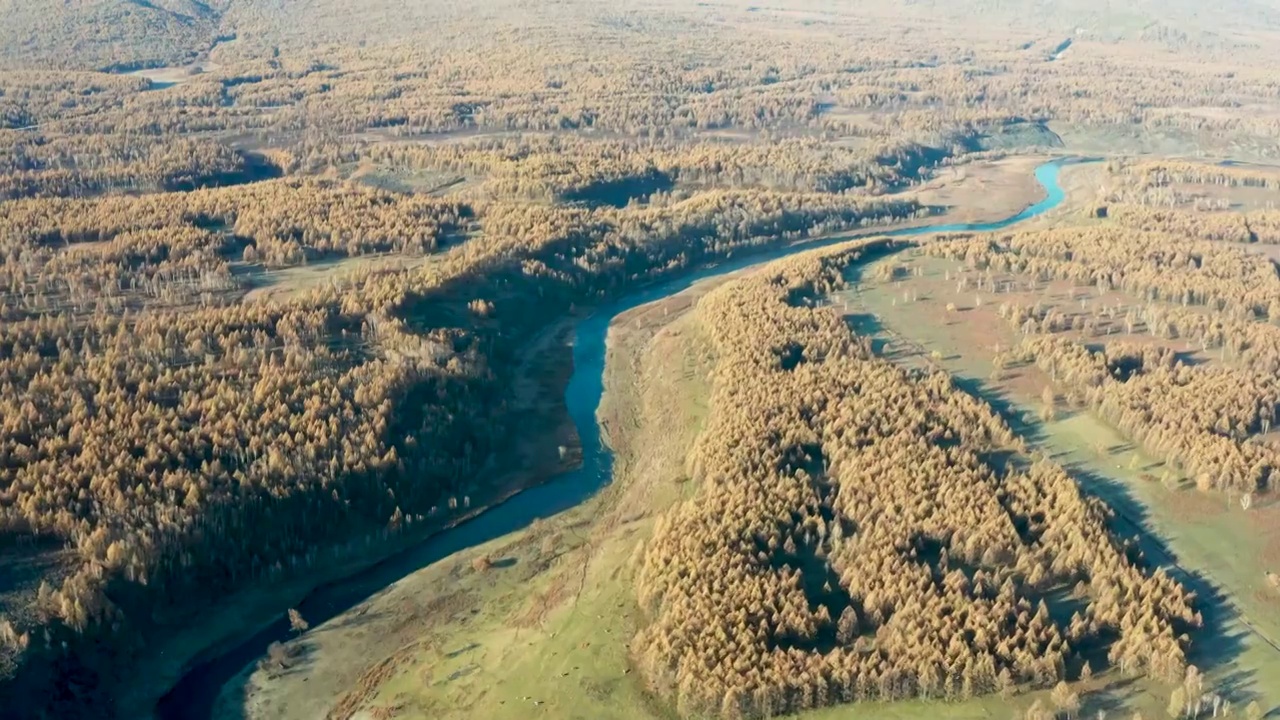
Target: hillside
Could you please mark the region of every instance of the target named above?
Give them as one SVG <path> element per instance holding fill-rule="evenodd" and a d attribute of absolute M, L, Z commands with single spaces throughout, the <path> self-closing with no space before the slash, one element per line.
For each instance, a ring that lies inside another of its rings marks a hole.
<path fill-rule="evenodd" d="M 897 0 L 871 8 L 862 3 L 788 2 L 781 6 L 733 0 L 708 4 L 665 0 L 658 3 L 531 7 L 525 3 L 501 1 L 458 6 L 448 3 L 416 3 L 403 0 L 364 0 L 355 4 L 330 0 L 211 0 L 71 0 L 47 6 L 10 0 L 0 3 L 0 68 L 42 68 L 93 69 L 150 67 L 185 63 L 211 48 L 218 37 L 238 37 L 242 42 L 231 52 L 240 57 L 277 48 L 295 49 L 325 45 L 386 44 L 417 36 L 432 36 L 431 30 L 463 19 L 496 31 L 577 19 L 609 25 L 624 17 L 633 30 L 655 27 L 654 20 L 674 24 L 708 9 L 720 14 L 805 15 L 821 24 L 856 17 L 878 17 L 894 21 L 910 18 L 922 22 L 974 26 L 976 18 L 998 19 L 1005 28 L 1033 43 L 1046 34 L 1049 45 L 1073 39 L 1151 43 L 1161 47 L 1241 52 L 1260 50 L 1280 25 L 1280 7 L 1269 0 L 1231 0 L 1208 9 L 1194 2 L 1115 2 L 1111 0 L 1074 0 L 1065 3 L 1040 0 L 966 0 L 958 3 L 935 0 Z"/>
<path fill-rule="evenodd" d="M 209 48 L 217 34 L 221 0 L 206 4 L 195 0 L 75 0 L 53 3 L 32 3 L 19 0 L 3 0 L 0 4 L 0 68 L 58 69 L 131 69 L 183 63 Z"/>

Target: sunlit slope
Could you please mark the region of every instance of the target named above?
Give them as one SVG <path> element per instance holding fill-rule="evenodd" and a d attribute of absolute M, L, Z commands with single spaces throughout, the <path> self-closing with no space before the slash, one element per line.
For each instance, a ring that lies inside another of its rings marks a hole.
<path fill-rule="evenodd" d="M 0 0 L 0 69 L 101 69 L 164 65 L 183 61 L 209 46 L 216 34 L 221 6 L 227 0 L 213 0 L 207 3 L 196 0 L 83 0 L 32 2 L 21 0 Z"/>
<path fill-rule="evenodd" d="M 786 28 L 788 18 L 811 28 L 831 23 L 841 27 L 856 19 L 993 29 L 993 23 L 1004 25 L 1018 42 L 1054 45 L 1072 38 L 1159 44 L 1165 47 L 1270 52 L 1267 34 L 1280 29 L 1280 4 L 1272 0 L 1227 0 L 1209 5 L 1189 0 L 1136 0 L 891 0 L 884 2 L 797 0 L 701 2 L 668 0 L 529 5 L 511 0 L 479 0 L 470 4 L 401 0 L 73 0 L 69 2 L 41 3 L 0 0 L 0 67 L 96 69 L 170 64 L 187 60 L 210 47 L 215 38 L 235 36 L 240 41 L 222 50 L 234 56 L 335 44 L 380 44 L 418 37 L 434 41 L 448 40 L 432 31 L 461 17 L 489 29 L 515 31 L 557 20 L 587 21 L 599 30 L 627 34 L 680 26 L 695 18 L 728 25 L 768 19 Z"/>

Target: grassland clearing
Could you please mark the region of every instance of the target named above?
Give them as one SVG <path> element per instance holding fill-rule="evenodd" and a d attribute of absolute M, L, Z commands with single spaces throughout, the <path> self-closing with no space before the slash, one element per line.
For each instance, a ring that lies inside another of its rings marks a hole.
<path fill-rule="evenodd" d="M 215 72 L 220 66 L 214 62 L 206 61 L 186 65 L 144 69 L 126 73 L 127 75 L 145 78 L 150 81 L 152 90 L 159 90 L 183 84 L 206 73 Z"/>
<path fill-rule="evenodd" d="M 236 270 L 249 289 L 242 299 L 247 302 L 266 300 L 284 300 L 312 288 L 329 283 L 343 284 L 344 277 L 359 273 L 375 273 L 404 271 L 419 267 L 432 260 L 433 255 L 414 255 L 392 253 L 323 260 L 300 266 L 281 268 L 268 268 L 257 265 L 240 265 Z"/>
<path fill-rule="evenodd" d="M 1083 154 L 1114 155 L 1144 155 L 1166 157 L 1207 158 L 1234 158 L 1274 162 L 1277 156 L 1275 141 L 1260 133 L 1252 134 L 1244 133 L 1227 136 L 1217 133 L 1195 131 L 1173 126 L 1062 122 L 1049 122 L 1049 127 L 1062 138 L 1066 150 Z"/>
<path fill-rule="evenodd" d="M 1214 616 L 1200 663 L 1211 670 L 1212 680 L 1245 696 L 1256 695 L 1265 708 L 1280 704 L 1280 650 L 1273 645 L 1280 637 L 1280 596 L 1265 575 L 1279 564 L 1275 528 L 1280 521 L 1280 508 L 1274 504 L 1244 513 L 1232 499 L 1198 493 L 1181 482 L 1171 488 L 1155 480 L 1166 468 L 1087 410 L 1061 409 L 1054 420 L 1040 420 L 1041 392 L 1052 380 L 1035 367 L 1007 368 L 993 374 L 995 347 L 1016 342 L 1016 334 L 994 311 L 1001 302 L 1014 302 L 1017 296 L 979 293 L 985 301 L 977 307 L 973 290 L 957 295 L 954 280 L 962 265 L 929 258 L 905 256 L 884 261 L 910 267 L 897 282 L 877 282 L 875 266 L 868 268 L 856 290 L 835 300 L 848 305 L 852 320 L 861 331 L 876 337 L 884 354 L 900 362 L 941 365 L 963 385 L 1001 409 L 1039 448 L 1073 470 L 1087 491 L 1103 497 L 1118 513 L 1117 527 L 1125 535 L 1145 534 L 1149 539 L 1142 547 L 1151 561 L 1191 577 Z M 1078 303 L 1123 303 L 1127 300 L 1115 292 L 1098 298 L 1096 288 L 1072 288 L 1068 283 L 1040 283 L 1032 297 L 1021 298 L 1080 311 Z M 1221 362 L 1220 358 L 1185 342 L 1170 341 L 1195 362 Z M 1141 691 L 1154 703 L 1161 688 L 1149 688 Z M 954 301 L 961 311 L 949 313 L 944 306 Z M 1130 335 L 1124 339 L 1152 341 L 1150 336 Z"/>

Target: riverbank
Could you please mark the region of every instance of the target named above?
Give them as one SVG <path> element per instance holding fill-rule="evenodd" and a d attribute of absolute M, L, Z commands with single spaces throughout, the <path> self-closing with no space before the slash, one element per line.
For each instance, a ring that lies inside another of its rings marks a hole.
<path fill-rule="evenodd" d="M 632 573 L 639 548 L 649 536 L 655 517 L 697 489 L 687 478 L 683 460 L 708 415 L 715 360 L 693 302 L 727 277 L 723 276 L 618 315 L 609 328 L 598 419 L 614 455 L 613 483 L 586 503 L 522 531 L 463 552 L 402 582 L 311 640 L 299 642 L 307 663 L 284 674 L 254 672 L 249 705 L 226 705 L 218 718 L 317 717 L 305 695 L 334 680 L 344 662 L 364 670 L 326 717 L 337 719 L 391 716 L 399 718 L 572 718 L 618 720 L 666 720 L 672 711 L 649 696 L 630 666 L 629 644 L 638 628 Z M 936 717 L 943 707 L 948 718 L 990 718 L 1024 710 L 1036 701 L 1048 702 L 1048 693 L 1040 690 L 1005 699 L 995 695 L 958 703 L 919 701 L 859 705 L 858 712 L 896 720 Z M 1076 689 L 1088 691 L 1086 707 L 1159 712 L 1164 706 L 1157 686 L 1103 673 Z M 362 641 L 378 626 L 406 629 L 394 651 L 370 664 Z M 803 714 L 805 720 L 848 718 L 849 707 L 835 707 Z M 426 597 L 439 606 L 423 608 Z"/>
<path fill-rule="evenodd" d="M 544 330 L 529 344 L 514 378 L 512 411 L 526 418 L 529 431 L 509 451 L 508 470 L 500 471 L 473 496 L 471 505 L 437 521 L 429 521 L 396 535 L 366 539 L 364 545 L 314 567 L 308 572 L 269 587 L 251 588 L 224 600 L 202 614 L 198 623 L 188 623 L 163 636 L 139 666 L 138 679 L 117 702 L 122 717 L 145 717 L 153 711 L 161 718 L 207 717 L 221 685 L 264 654 L 269 643 L 291 637 L 285 611 L 296 607 L 311 624 L 321 624 L 427 562 L 417 551 L 429 538 L 465 524 L 531 486 L 541 484 L 574 468 L 581 455 L 577 435 L 564 403 L 563 389 L 573 370 L 571 348 L 572 323 L 560 320 Z M 558 456 L 546 448 L 565 448 Z M 194 672 L 202 681 L 190 683 Z"/>
<path fill-rule="evenodd" d="M 603 391 L 602 381 L 605 335 L 611 318 L 619 312 L 680 292 L 698 280 L 718 276 L 805 249 L 831 244 L 858 235 L 891 234 L 912 235 L 941 230 L 1000 227 L 1029 219 L 1056 208 L 1065 198 L 1057 185 L 1058 163 L 1041 164 L 1035 173 L 1040 201 L 1014 216 L 977 226 L 947 222 L 948 216 L 877 231 L 844 234 L 738 255 L 711 268 L 651 285 L 599 310 L 579 323 L 573 349 L 573 374 L 564 389 L 568 410 L 583 450 L 583 466 L 550 484 L 525 489 L 518 503 L 505 503 L 487 511 L 481 522 L 469 522 L 442 534 L 432 536 L 395 560 L 394 570 L 378 577 L 382 584 L 364 583 L 349 591 L 334 587 L 344 598 L 336 612 L 343 612 L 384 586 L 461 549 L 476 545 L 528 526 L 532 521 L 578 505 L 606 483 L 611 473 L 612 456 L 601 448 L 601 432 L 596 420 L 596 408 Z M 161 654 L 160 664 L 191 669 L 162 704 L 162 718 L 209 718 L 213 699 L 220 694 L 233 699 L 245 695 L 244 672 L 265 655 L 269 641 L 289 638 L 283 621 L 284 604 L 272 615 L 251 626 L 274 622 L 270 640 L 263 631 L 236 644 L 231 654 L 215 659 L 213 665 L 193 666 L 187 661 L 179 665 L 173 656 Z M 343 688 L 325 688 L 310 684 L 306 697 L 335 697 Z M 317 597 L 302 604 L 329 609 L 326 617 L 334 614 L 335 603 Z M 379 657 L 391 655 L 396 648 L 385 646 Z M 1023 167 L 1006 163 L 1007 168 Z"/>
<path fill-rule="evenodd" d="M 683 318 L 695 299 L 727 278 L 705 281 L 675 296 L 620 314 L 608 330 L 604 385 L 598 418 L 613 451 L 613 482 L 603 492 L 579 506 L 514 533 L 467 550 L 409 576 L 355 608 L 342 620 L 309 633 L 296 644 L 303 661 L 286 673 L 258 669 L 245 678 L 243 698 L 228 692 L 215 715 L 217 719 L 285 717 L 350 717 L 361 707 L 383 707 L 403 695 L 402 712 L 436 718 L 524 718 L 535 712 L 551 717 L 572 717 L 574 688 L 608 687 L 623 709 L 644 701 L 642 688 L 626 685 L 625 646 L 634 630 L 626 564 L 633 540 L 646 532 L 653 511 L 677 499 L 684 454 L 706 412 L 708 358 L 696 357 L 696 331 Z M 347 692 L 325 704 L 325 689 L 345 688 Z"/>
<path fill-rule="evenodd" d="M 276 716 L 286 708 L 295 717 L 290 698 L 300 698 L 338 677 L 321 671 L 353 664 L 347 645 L 378 633 L 384 640 L 416 638 L 373 664 L 356 659 L 363 671 L 331 717 L 349 717 L 360 709 L 393 712 L 402 717 L 470 717 L 585 716 L 638 720 L 669 716 L 667 709 L 649 700 L 628 669 L 626 644 L 635 630 L 630 574 L 632 551 L 645 537 L 654 514 L 694 489 L 686 481 L 675 448 L 697 433 L 709 376 L 696 326 L 686 314 L 695 292 L 724 279 L 720 274 L 703 284 L 618 314 L 608 328 L 598 420 L 613 454 L 613 484 L 584 504 L 526 530 L 463 552 L 373 601 L 345 623 L 334 624 L 306 646 L 316 659 L 296 674 L 254 673 L 250 717 Z M 1251 669 L 1261 657 L 1246 642 L 1243 652 L 1230 648 L 1245 626 L 1227 614 L 1202 568 L 1183 560 L 1181 570 L 1206 597 L 1206 620 L 1215 636 L 1192 657 L 1208 669 L 1216 689 L 1237 695 L 1247 683 L 1269 683 L 1272 675 Z M 1166 704 L 1167 688 L 1157 683 L 1134 683 L 1118 675 L 1101 673 L 1087 684 L 1089 708 L 1160 713 Z M 1038 446 L 1074 470 L 1092 493 L 1110 469 L 1103 457 L 1088 457 L 1093 442 L 1077 438 L 1079 416 L 1062 420 L 1063 433 L 1044 439 L 1034 432 Z M 947 716 L 979 718 L 1028 706 L 1043 693 L 1028 693 L 1011 701 L 994 697 L 947 706 Z M 403 623 L 401 591 L 415 597 L 463 597 L 448 613 L 412 615 L 410 630 Z M 1126 536 L 1143 533 L 1143 547 L 1158 564 L 1170 565 L 1160 550 L 1176 528 L 1149 528 L 1140 522 L 1115 529 Z M 908 720 L 937 714 L 937 706 L 925 701 L 873 706 L 877 716 Z M 835 707 L 805 716 L 828 720 L 847 715 L 847 708 Z M 895 359 L 923 364 L 933 360 L 929 353 L 917 350 Z M 1133 513 L 1124 496 L 1104 495 L 1125 516 Z M 665 405 L 641 399 L 655 396 L 673 398 Z M 233 705 L 221 717 L 241 717 Z M 1006 412 L 1001 397 L 988 397 Z M 965 337 L 963 324 L 949 330 Z M 893 308 L 890 295 L 878 299 Z M 962 383 L 975 379 L 958 372 Z"/>

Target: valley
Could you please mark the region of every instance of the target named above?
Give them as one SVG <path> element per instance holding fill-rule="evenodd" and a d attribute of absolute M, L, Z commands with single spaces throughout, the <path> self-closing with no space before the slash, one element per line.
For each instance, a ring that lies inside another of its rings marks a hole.
<path fill-rule="evenodd" d="M 1278 710 L 1280 350 L 1280 104 L 1275 87 L 1280 11 L 1268 0 L 1130 2 L 1008 0 L 738 3 L 407 3 L 402 0 L 95 0 L 48 7 L 0 2 L 0 715 L 10 719 L 522 718 L 1009 717 L 1025 719 L 1263 717 Z"/>

